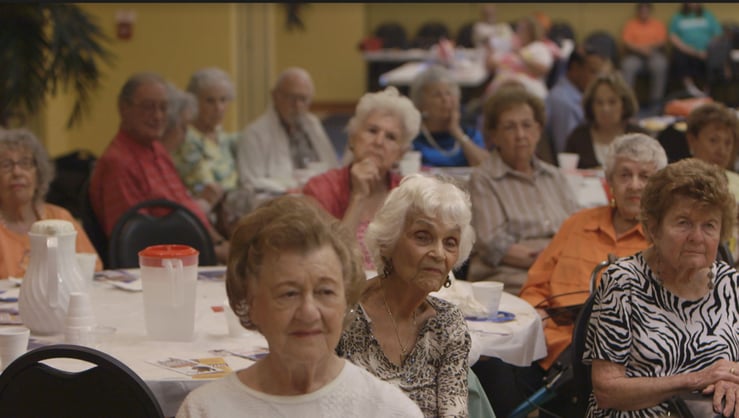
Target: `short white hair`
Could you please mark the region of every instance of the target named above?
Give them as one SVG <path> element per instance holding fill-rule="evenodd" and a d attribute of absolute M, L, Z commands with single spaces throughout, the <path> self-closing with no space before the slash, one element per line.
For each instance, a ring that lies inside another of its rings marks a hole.
<path fill-rule="evenodd" d="M 197 97 L 203 88 L 210 86 L 218 82 L 223 82 L 228 90 L 228 99 L 231 100 L 235 98 L 235 87 L 228 74 L 219 68 L 215 67 L 210 67 L 198 70 L 192 75 L 187 86 L 186 90 Z"/>
<path fill-rule="evenodd" d="M 191 116 L 194 117 L 198 111 L 198 103 L 196 97 L 192 93 L 181 90 L 169 81 L 166 84 L 168 96 L 167 117 L 165 132 L 174 128 L 181 119 L 184 111 L 189 111 Z"/>
<path fill-rule="evenodd" d="M 299 78 L 304 80 L 310 84 L 312 94 L 314 94 L 315 87 L 310 73 L 306 70 L 300 67 L 289 67 L 281 72 L 277 77 L 272 89 L 277 91 L 285 81 L 287 79 L 293 77 Z"/>
<path fill-rule="evenodd" d="M 656 170 L 660 170 L 666 166 L 668 162 L 665 151 L 659 142 L 653 138 L 643 133 L 628 133 L 615 138 L 608 148 L 604 164 L 604 168 L 606 179 L 610 182 L 613 173 L 615 169 L 617 159 L 624 158 L 641 163 L 654 163 Z"/>
<path fill-rule="evenodd" d="M 366 230 L 365 242 L 377 270 L 381 271 L 386 267 L 383 255 L 394 249 L 409 219 L 421 215 L 441 217 L 445 222 L 452 223 L 460 228 L 459 257 L 453 268 L 461 266 L 468 258 L 475 240 L 475 235 L 471 225 L 471 201 L 468 193 L 455 185 L 455 181 L 450 178 L 420 174 L 412 174 L 404 178 L 398 187 L 391 191 L 382 207 L 376 214 Z"/>
<path fill-rule="evenodd" d="M 459 86 L 447 69 L 439 65 L 433 65 L 422 72 L 415 77 L 410 87 L 409 96 L 417 108 L 421 109 L 425 95 L 425 90 L 427 86 L 438 83 L 442 83 L 448 87 L 457 98 L 461 98 L 461 91 Z"/>
<path fill-rule="evenodd" d="M 401 95 L 396 88 L 391 86 L 381 91 L 373 93 L 366 93 L 360 99 L 357 105 L 354 116 L 349 121 L 347 127 L 347 132 L 350 138 L 355 133 L 369 116 L 377 111 L 397 117 L 401 123 L 403 131 L 401 141 L 401 146 L 408 147 L 413 139 L 417 136 L 420 129 L 421 119 L 420 112 L 416 109 L 411 100 L 406 97 Z"/>

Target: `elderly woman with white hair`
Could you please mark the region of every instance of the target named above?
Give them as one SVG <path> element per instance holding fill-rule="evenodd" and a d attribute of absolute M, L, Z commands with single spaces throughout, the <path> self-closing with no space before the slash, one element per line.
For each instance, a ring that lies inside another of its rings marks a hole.
<path fill-rule="evenodd" d="M 468 357 L 471 341 L 462 312 L 453 304 L 429 295 L 442 287 L 451 285 L 450 270 L 464 263 L 470 252 L 475 238 L 471 225 L 471 206 L 468 194 L 449 181 L 420 174 L 407 176 L 389 195 L 367 230 L 366 243 L 381 274 L 369 280 L 356 308 L 356 317 L 344 332 L 337 348 L 338 353 L 383 379 L 397 385 L 418 404 L 426 417 L 468 417 Z"/>
<path fill-rule="evenodd" d="M 489 155 L 485 148 L 483 137 L 480 132 L 473 128 L 464 128 L 460 122 L 460 88 L 449 72 L 443 67 L 436 65 L 430 67 L 415 78 L 410 89 L 410 97 L 416 107 L 421 113 L 422 119 L 421 132 L 413 141 L 413 149 L 422 153 L 422 164 L 432 166 L 476 166 Z"/>
<path fill-rule="evenodd" d="M 212 67 L 199 70 L 192 75 L 186 90 L 197 98 L 197 113 L 186 134 L 185 141 L 172 156 L 180 177 L 193 195 L 205 200 L 209 207 L 204 208 L 208 213 L 222 198 L 224 193 L 237 187 L 238 183 L 238 174 L 235 161 L 235 149 L 239 134 L 224 132 L 221 125 L 228 106 L 235 96 L 235 88 L 229 76 L 221 69 Z"/>
<path fill-rule="evenodd" d="M 391 171 L 410 147 L 411 140 L 417 135 L 420 123 L 420 114 L 409 99 L 400 95 L 395 87 L 389 87 L 382 92 L 364 94 L 357 105 L 355 114 L 348 124 L 349 147 L 353 156 L 352 162 L 347 166 L 331 170 L 310 179 L 303 188 L 303 193 L 315 199 L 325 210 L 338 219 L 351 231 L 355 231 L 361 247 L 365 229 L 384 202 L 389 192 L 399 184 L 401 177 L 396 173 Z M 365 267 L 372 270 L 372 262 L 364 246 L 362 247 L 365 257 Z"/>
<path fill-rule="evenodd" d="M 174 154 L 184 142 L 187 133 L 188 127 L 194 117 L 197 113 L 197 99 L 192 93 L 181 90 L 171 83 L 167 83 L 167 93 L 168 97 L 167 112 L 167 120 L 164 133 L 161 138 L 160 141 L 165 148 L 170 154 Z"/>

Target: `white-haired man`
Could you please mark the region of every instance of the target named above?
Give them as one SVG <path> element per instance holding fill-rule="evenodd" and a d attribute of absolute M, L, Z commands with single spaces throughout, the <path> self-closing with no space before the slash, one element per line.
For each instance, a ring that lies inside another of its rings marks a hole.
<path fill-rule="evenodd" d="M 287 69 L 280 74 L 271 92 L 271 102 L 265 112 L 247 127 L 237 146 L 237 162 L 241 184 L 253 186 L 256 191 L 279 192 L 297 186 L 295 170 L 315 167 L 314 163 L 319 163 L 324 171 L 338 166 L 337 153 L 317 117 L 309 112 L 309 107 L 314 94 L 314 88 L 311 77 L 304 69 L 293 67 Z"/>

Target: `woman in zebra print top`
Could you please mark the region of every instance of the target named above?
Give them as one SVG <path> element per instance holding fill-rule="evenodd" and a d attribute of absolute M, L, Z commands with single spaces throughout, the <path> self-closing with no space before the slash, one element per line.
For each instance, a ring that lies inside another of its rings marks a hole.
<path fill-rule="evenodd" d="M 714 412 L 739 418 L 739 277 L 733 267 L 715 260 L 720 240 L 725 240 L 733 229 L 737 212 L 733 196 L 728 190 L 726 177 L 721 168 L 694 158 L 671 164 L 650 177 L 641 199 L 641 223 L 652 245 L 644 251 L 618 261 L 605 272 L 595 298 L 595 303 L 588 329 L 584 361 L 592 364 L 593 392 L 589 400 L 588 417 L 659 417 L 667 415 L 669 398 L 696 391 L 712 399 Z"/>

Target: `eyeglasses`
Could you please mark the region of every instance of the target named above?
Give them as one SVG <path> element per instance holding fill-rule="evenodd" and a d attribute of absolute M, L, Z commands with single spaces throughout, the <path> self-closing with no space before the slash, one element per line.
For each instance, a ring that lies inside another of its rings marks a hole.
<path fill-rule="evenodd" d="M 0 172 L 9 173 L 13 171 L 16 165 L 25 171 L 29 171 L 36 168 L 36 164 L 33 158 L 25 158 L 20 160 L 16 161 L 10 159 L 6 159 L 0 160 Z"/>
<path fill-rule="evenodd" d="M 299 94 L 293 94 L 288 92 L 284 92 L 280 91 L 278 93 L 283 100 L 288 101 L 294 103 L 305 104 L 309 104 L 311 101 L 313 97 L 305 95 Z"/>
<path fill-rule="evenodd" d="M 138 108 L 146 113 L 154 113 L 157 109 L 163 113 L 167 113 L 168 106 L 167 102 L 144 101 L 137 103 L 132 103 L 133 106 Z"/>

